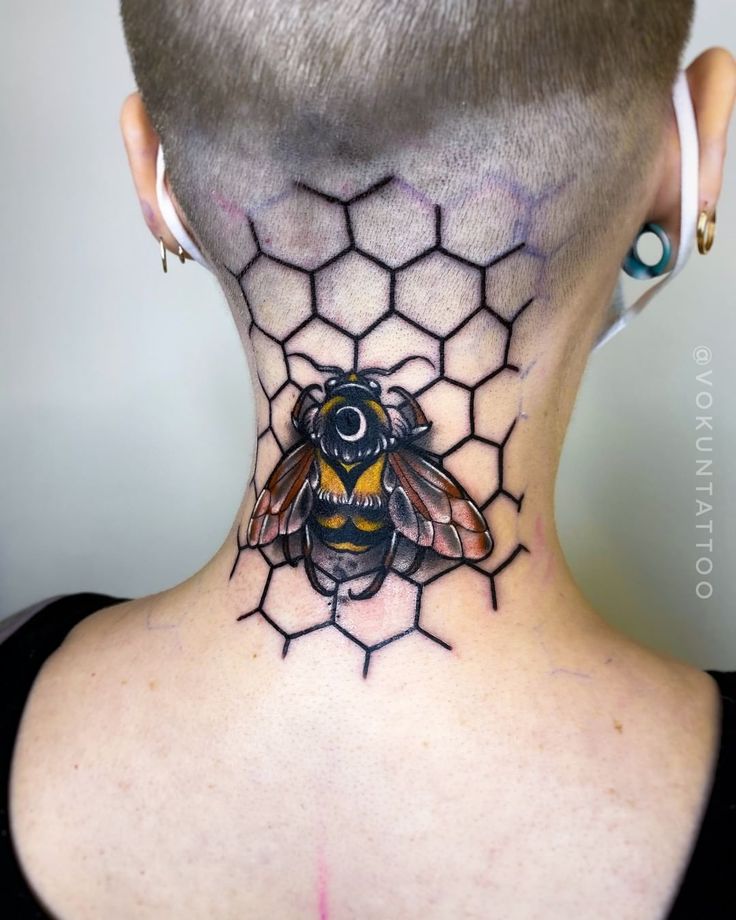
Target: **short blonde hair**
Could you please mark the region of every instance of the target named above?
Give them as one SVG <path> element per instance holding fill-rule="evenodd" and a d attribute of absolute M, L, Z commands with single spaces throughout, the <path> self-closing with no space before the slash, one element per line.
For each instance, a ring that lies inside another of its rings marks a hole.
<path fill-rule="evenodd" d="M 376 160 L 386 160 L 407 139 L 423 135 L 452 113 L 462 112 L 477 131 L 469 136 L 462 168 L 471 173 L 489 149 L 488 124 L 494 124 L 495 155 L 509 174 L 535 172 L 553 177 L 579 158 L 589 178 L 586 192 L 591 215 L 609 210 L 631 189 L 659 134 L 694 7 L 690 0 L 308 0 L 121 0 L 122 17 L 136 78 L 146 105 L 164 141 L 174 186 L 196 230 L 214 253 L 222 246 L 225 227 L 219 226 L 201 186 L 222 180 L 233 188 L 232 198 L 258 186 L 253 158 L 242 153 L 256 143 L 293 178 L 331 169 L 335 162 L 351 163 L 357 170 Z"/>

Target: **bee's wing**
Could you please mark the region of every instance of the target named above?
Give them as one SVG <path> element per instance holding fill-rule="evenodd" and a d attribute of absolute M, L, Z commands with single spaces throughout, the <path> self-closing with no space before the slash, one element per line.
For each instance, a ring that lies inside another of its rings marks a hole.
<path fill-rule="evenodd" d="M 482 514 L 455 479 L 442 470 L 426 456 L 409 449 L 389 453 L 383 485 L 390 494 L 388 509 L 393 525 L 400 534 L 417 545 L 431 548 L 441 556 L 474 560 L 485 558 L 493 549 L 493 541 Z"/>
<path fill-rule="evenodd" d="M 250 547 L 271 543 L 277 536 L 294 533 L 302 527 L 311 510 L 312 504 L 312 491 L 310 476 L 314 462 L 314 449 L 309 442 L 302 442 L 286 454 L 275 468 L 259 496 L 252 513 L 247 531 L 247 542 Z"/>

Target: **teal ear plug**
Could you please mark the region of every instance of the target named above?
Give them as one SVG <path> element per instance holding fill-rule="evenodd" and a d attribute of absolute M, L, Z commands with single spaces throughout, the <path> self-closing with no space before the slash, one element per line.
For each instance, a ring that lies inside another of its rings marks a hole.
<path fill-rule="evenodd" d="M 663 274 L 666 270 L 670 260 L 672 247 L 669 237 L 662 227 L 655 223 L 646 223 L 641 228 L 632 246 L 628 252 L 623 262 L 622 269 L 631 277 L 640 280 L 645 280 L 655 278 Z M 642 237 L 649 233 L 655 234 L 662 245 L 662 253 L 660 259 L 654 264 L 646 264 L 639 255 L 638 247 Z"/>

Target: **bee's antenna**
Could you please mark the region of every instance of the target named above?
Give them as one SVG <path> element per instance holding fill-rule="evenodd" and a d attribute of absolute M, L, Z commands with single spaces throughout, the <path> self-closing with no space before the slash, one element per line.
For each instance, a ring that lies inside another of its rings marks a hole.
<path fill-rule="evenodd" d="M 288 357 L 299 357 L 306 360 L 317 370 L 323 373 L 338 375 L 343 373 L 342 367 L 322 365 L 316 362 L 307 354 L 299 352 L 288 353 Z"/>
<path fill-rule="evenodd" d="M 367 375 L 378 376 L 388 376 L 394 373 L 411 361 L 418 360 L 422 360 L 426 362 L 434 369 L 435 367 L 434 363 L 425 356 L 413 355 L 415 356 L 409 356 L 396 363 L 389 368 L 365 368 L 360 370 L 359 373 Z"/>

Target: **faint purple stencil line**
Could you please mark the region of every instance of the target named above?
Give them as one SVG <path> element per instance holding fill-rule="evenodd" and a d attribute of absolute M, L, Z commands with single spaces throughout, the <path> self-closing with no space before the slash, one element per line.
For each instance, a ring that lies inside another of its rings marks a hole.
<path fill-rule="evenodd" d="M 590 680 L 592 679 L 592 675 L 587 673 L 560 667 L 557 667 L 548 672 L 551 675 L 564 674 Z"/>

